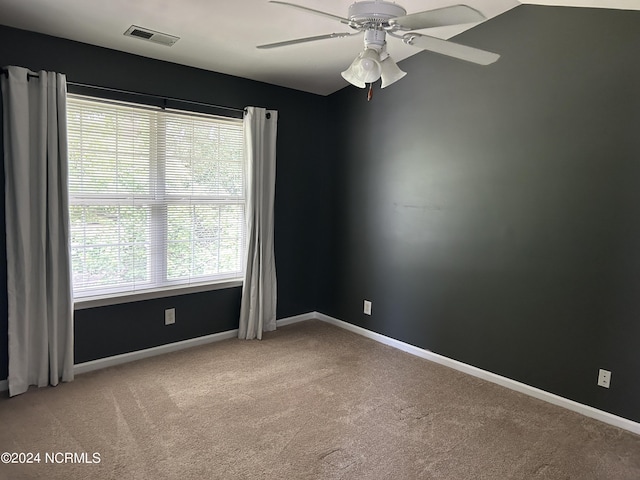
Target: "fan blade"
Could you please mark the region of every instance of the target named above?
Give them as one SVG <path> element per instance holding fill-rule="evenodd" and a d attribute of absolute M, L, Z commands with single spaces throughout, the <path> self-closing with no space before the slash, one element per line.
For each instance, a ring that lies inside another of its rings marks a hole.
<path fill-rule="evenodd" d="M 397 17 L 389 20 L 389 24 L 402 30 L 416 30 L 436 27 L 479 22 L 486 18 L 482 13 L 466 5 L 456 5 L 447 7 L 426 11 L 416 13 L 400 17 Z"/>
<path fill-rule="evenodd" d="M 340 38 L 347 37 L 360 34 L 361 32 L 352 33 L 348 33 L 334 33 L 316 36 L 290 40 L 257 46 L 256 48 L 261 49 L 268 49 L 286 46 L 303 43 L 333 38 Z"/>
<path fill-rule="evenodd" d="M 416 34 L 404 34 L 403 41 L 407 44 L 438 53 L 474 63 L 482 65 L 488 65 L 498 60 L 500 55 L 490 52 L 459 44 L 433 37 Z"/>
<path fill-rule="evenodd" d="M 321 11 L 302 6 L 296 4 L 285 2 L 272 0 L 268 3 L 271 3 L 283 5 L 298 9 L 306 12 L 326 17 L 340 22 L 345 24 L 349 24 L 349 19 Z"/>

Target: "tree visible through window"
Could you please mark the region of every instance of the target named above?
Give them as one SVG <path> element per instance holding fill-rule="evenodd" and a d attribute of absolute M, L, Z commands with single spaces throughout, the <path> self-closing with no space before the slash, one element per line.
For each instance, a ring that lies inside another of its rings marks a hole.
<path fill-rule="evenodd" d="M 241 120 L 223 118 L 99 100 L 70 95 L 68 99 L 69 184 L 73 280 L 75 298 L 238 278 L 242 276 L 245 226 L 245 171 L 242 124 Z"/>

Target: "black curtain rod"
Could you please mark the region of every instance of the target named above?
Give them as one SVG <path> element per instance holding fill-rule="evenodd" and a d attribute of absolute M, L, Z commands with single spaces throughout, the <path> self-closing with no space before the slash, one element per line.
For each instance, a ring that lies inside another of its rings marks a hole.
<path fill-rule="evenodd" d="M 160 99 L 164 101 L 171 101 L 188 104 L 196 105 L 218 109 L 244 113 L 246 109 L 239 109 L 239 108 L 223 106 L 188 100 L 143 93 L 124 90 L 85 84 L 71 81 L 67 81 L 67 85 L 75 86 L 77 87 L 101 90 L 115 93 L 140 96 Z M 28 72 L 27 78 L 40 78 L 37 73 Z M 2 69 L 2 73 L 8 77 L 8 69 Z"/>
<path fill-rule="evenodd" d="M 39 74 L 28 72 L 27 77 L 27 79 L 32 78 L 39 78 Z M 1 73 L 4 74 L 8 79 L 8 75 L 9 71 L 6 69 L 2 68 L 1 70 L 0 68 Z"/>
<path fill-rule="evenodd" d="M 79 83 L 77 82 L 67 81 L 67 84 L 78 87 L 101 90 L 115 93 L 138 96 L 149 97 L 163 100 L 164 101 L 170 101 L 207 107 L 237 112 L 245 112 L 245 109 L 241 109 L 237 108 L 218 105 L 195 101 L 169 97 L 158 95 L 142 93 L 107 87 L 98 86 Z"/>

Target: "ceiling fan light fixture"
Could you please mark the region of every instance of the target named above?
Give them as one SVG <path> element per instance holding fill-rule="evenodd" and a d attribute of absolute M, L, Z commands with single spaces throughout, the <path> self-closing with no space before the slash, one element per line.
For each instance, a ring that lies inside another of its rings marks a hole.
<path fill-rule="evenodd" d="M 359 55 L 351 64 L 347 70 L 341 72 L 342 77 L 346 80 L 351 84 L 357 87 L 361 88 L 365 88 L 365 84 L 364 81 L 360 80 L 356 71 L 356 65 L 360 59 Z"/>
<path fill-rule="evenodd" d="M 368 48 L 358 55 L 347 70 L 343 71 L 341 74 L 349 83 L 360 88 L 365 88 L 365 83 L 372 83 L 378 80 L 382 73 L 382 66 L 380 60 L 380 56 L 377 50 Z"/>
<path fill-rule="evenodd" d="M 388 57 L 381 62 L 381 88 L 385 88 L 386 86 L 390 85 L 403 78 L 406 74 L 406 72 L 402 71 L 393 60 L 390 56 L 386 56 Z"/>
<path fill-rule="evenodd" d="M 365 83 L 372 83 L 380 78 L 382 71 L 379 52 L 377 50 L 370 48 L 366 48 L 360 55 L 360 61 L 358 67 L 361 78 Z"/>

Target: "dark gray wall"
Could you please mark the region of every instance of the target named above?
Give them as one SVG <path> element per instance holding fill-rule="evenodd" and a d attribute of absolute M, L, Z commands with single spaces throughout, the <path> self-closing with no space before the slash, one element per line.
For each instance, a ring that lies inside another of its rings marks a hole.
<path fill-rule="evenodd" d="M 640 354 L 640 134 L 640 12 L 522 6 L 460 35 L 456 41 L 503 54 L 499 62 L 486 68 L 423 52 L 399 64 L 409 75 L 385 90 L 378 90 L 369 104 L 362 89 L 346 88 L 330 98 L 339 153 L 333 171 L 336 230 L 332 249 L 336 260 L 335 287 L 320 302 L 319 311 L 417 346 L 630 419 L 640 422 Z M 613 371 L 610 390 L 595 385 L 599 367 Z M 362 315 L 362 299 L 373 300 L 373 316 Z"/>
<path fill-rule="evenodd" d="M 319 180 L 324 176 L 325 156 L 323 152 L 326 98 L 234 77 L 168 63 L 56 38 L 0 26 L 0 65 L 20 65 L 36 70 L 44 69 L 66 73 L 68 81 L 238 108 L 253 105 L 276 109 L 279 113 L 277 150 L 278 154 L 275 215 L 275 237 L 278 284 L 279 288 L 278 318 L 314 311 L 316 302 L 316 262 L 323 261 L 321 237 L 315 233 L 324 229 L 321 219 L 329 219 L 324 203 L 315 198 Z M 241 288 L 223 290 L 77 311 L 75 317 L 75 359 L 76 363 L 237 328 Z M 4 253 L 0 262 L 0 380 L 7 377 L 7 336 L 6 259 Z M 177 321 L 173 326 L 164 326 L 163 309 L 176 307 Z M 4 227 L 4 190 L 2 186 L 0 216 Z M 0 246 L 4 252 L 5 237 L 2 233 Z"/>

